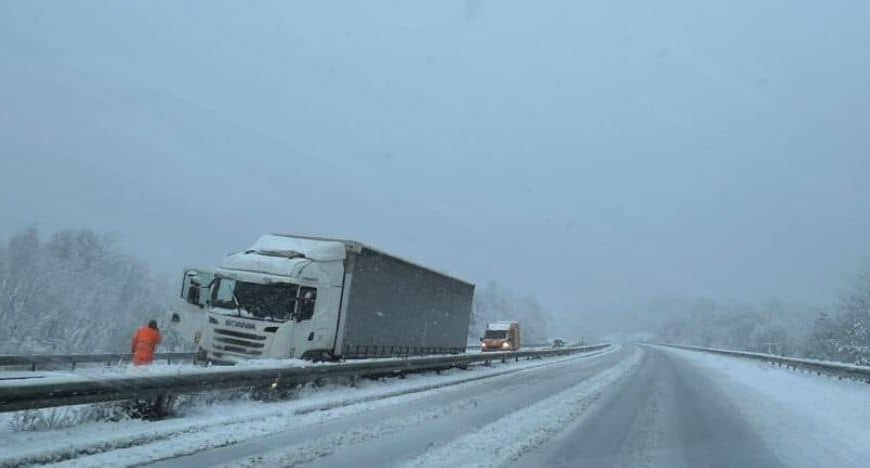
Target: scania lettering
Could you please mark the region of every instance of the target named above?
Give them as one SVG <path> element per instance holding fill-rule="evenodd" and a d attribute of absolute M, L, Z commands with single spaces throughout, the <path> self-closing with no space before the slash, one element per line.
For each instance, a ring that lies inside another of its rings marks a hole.
<path fill-rule="evenodd" d="M 233 320 L 228 320 L 224 323 L 228 326 L 232 326 L 242 328 L 254 329 L 256 328 L 254 324 L 253 323 L 249 323 Z"/>

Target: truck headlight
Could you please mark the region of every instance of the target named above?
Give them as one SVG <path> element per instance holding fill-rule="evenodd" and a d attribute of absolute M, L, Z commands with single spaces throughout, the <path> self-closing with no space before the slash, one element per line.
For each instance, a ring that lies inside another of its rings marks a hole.
<path fill-rule="evenodd" d="M 508 342 L 504 342 L 502 345 L 503 350 L 504 349 L 508 349 L 510 348 L 510 344 Z"/>

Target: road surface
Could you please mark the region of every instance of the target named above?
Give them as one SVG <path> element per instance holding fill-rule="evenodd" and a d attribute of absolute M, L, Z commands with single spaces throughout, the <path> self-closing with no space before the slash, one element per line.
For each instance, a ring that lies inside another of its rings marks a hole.
<path fill-rule="evenodd" d="M 518 467 L 624 467 L 647 466 L 674 467 L 772 467 L 783 466 L 711 382 L 677 354 L 657 348 L 627 346 L 606 355 L 575 359 L 567 362 L 452 388 L 409 402 L 326 422 L 271 434 L 255 440 L 154 463 L 154 467 L 208 466 L 225 464 L 241 466 L 301 465 L 315 467 L 408 466 L 439 466 L 441 462 L 455 464 L 450 454 L 462 453 L 462 438 L 542 401 L 554 398 L 634 355 L 637 363 L 600 393 L 594 404 L 535 446 L 506 462 Z M 468 451 L 457 463 L 500 465 L 504 462 L 483 449 Z M 507 438 L 504 444 L 516 444 Z"/>
<path fill-rule="evenodd" d="M 262 466 L 303 464 L 313 467 L 389 466 L 409 460 L 433 447 L 458 438 L 496 421 L 506 415 L 575 386 L 577 382 L 610 368 L 635 351 L 629 348 L 592 356 L 582 356 L 538 368 L 448 388 L 406 403 L 384 407 L 370 412 L 272 434 L 256 440 L 201 452 L 188 456 L 165 460 L 148 466 L 161 467 L 209 466 L 234 462 L 244 466 Z"/>
<path fill-rule="evenodd" d="M 713 383 L 673 352 L 657 348 L 647 348 L 641 366 L 616 388 L 606 395 L 601 404 L 548 443 L 517 461 L 516 466 L 565 467 L 585 466 L 596 467 L 773 467 L 782 466 L 772 452 L 765 447 L 758 436 Z"/>
<path fill-rule="evenodd" d="M 171 420 L 156 422 L 107 422 L 46 434 L 15 434 L 17 444 L 40 451 L 40 440 L 51 441 L 45 448 L 63 449 L 54 443 L 60 432 L 68 435 L 66 445 L 77 447 L 43 459 L 65 466 L 248 466 L 364 467 L 373 466 L 416 468 L 445 467 L 770 467 L 865 466 L 870 456 L 870 395 L 867 384 L 781 369 L 760 362 L 667 348 L 623 345 L 598 353 L 485 368 L 373 383 L 353 390 L 343 387 L 318 390 L 296 401 L 219 403 Z M 353 396 L 364 397 L 336 406 L 322 404 Z M 298 412 L 307 405 L 324 411 Z"/>

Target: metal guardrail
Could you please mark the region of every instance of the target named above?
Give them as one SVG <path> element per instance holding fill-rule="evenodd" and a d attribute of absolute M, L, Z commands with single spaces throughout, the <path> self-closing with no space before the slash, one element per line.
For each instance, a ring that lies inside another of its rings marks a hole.
<path fill-rule="evenodd" d="M 182 374 L 168 375 L 114 377 L 90 381 L 41 382 L 37 379 L 18 381 L 11 384 L 0 381 L 0 412 L 124 400 L 141 400 L 154 398 L 169 393 L 176 394 L 193 393 L 221 389 L 272 389 L 287 388 L 329 377 L 370 376 L 389 375 L 445 369 L 483 362 L 525 358 L 547 357 L 594 351 L 607 348 L 609 343 L 589 346 L 560 348 L 543 350 L 436 356 L 335 363 L 314 364 L 296 367 L 281 366 L 245 368 L 210 368 Z"/>
<path fill-rule="evenodd" d="M 687 350 L 703 352 L 768 362 L 784 367 L 811 371 L 820 374 L 825 374 L 837 377 L 863 381 L 870 384 L 870 367 L 850 364 L 799 358 L 794 358 L 761 353 L 683 345 L 669 344 L 658 344 L 663 346 Z"/>
<path fill-rule="evenodd" d="M 521 348 L 550 348 L 554 347 L 553 343 L 544 342 L 540 343 L 535 343 L 529 344 L 523 343 Z M 473 351 L 482 349 L 480 343 L 471 343 L 466 345 L 466 351 Z M 582 345 L 563 345 L 564 347 L 571 346 L 585 346 L 581 344 Z"/>
<path fill-rule="evenodd" d="M 33 371 L 44 365 L 62 365 L 69 364 L 73 370 L 78 364 L 89 363 L 105 363 L 109 365 L 132 361 L 132 353 L 111 353 L 83 354 L 74 353 L 72 354 L 46 354 L 22 355 L 0 354 L 0 367 L 27 366 Z M 165 361 L 169 364 L 185 361 L 195 361 L 198 353 L 192 352 L 157 352 L 154 357 L 154 361 Z M 470 344 L 466 346 L 466 350 L 480 350 L 480 344 Z M 531 348 L 547 347 L 552 345 L 547 343 L 527 345 Z"/>
<path fill-rule="evenodd" d="M 86 363 L 103 363 L 112 364 L 120 362 L 128 362 L 132 360 L 132 353 L 103 353 L 99 354 L 58 354 L 24 355 L 0 355 L 0 367 L 21 366 L 28 366 L 34 371 L 39 365 L 60 364 L 69 364 L 74 369 L 77 364 Z M 164 361 L 168 363 L 184 361 L 192 361 L 197 357 L 195 352 L 164 352 L 155 354 L 154 361 Z"/>

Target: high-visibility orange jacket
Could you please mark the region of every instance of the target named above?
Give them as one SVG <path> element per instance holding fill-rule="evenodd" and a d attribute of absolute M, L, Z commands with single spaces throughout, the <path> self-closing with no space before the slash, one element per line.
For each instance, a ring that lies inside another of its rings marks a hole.
<path fill-rule="evenodd" d="M 153 360 L 156 349 L 161 340 L 160 332 L 147 326 L 142 326 L 135 334 L 132 341 L 131 348 L 133 355 L 133 361 L 134 365 L 139 365 L 150 364 Z"/>

